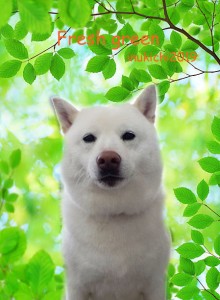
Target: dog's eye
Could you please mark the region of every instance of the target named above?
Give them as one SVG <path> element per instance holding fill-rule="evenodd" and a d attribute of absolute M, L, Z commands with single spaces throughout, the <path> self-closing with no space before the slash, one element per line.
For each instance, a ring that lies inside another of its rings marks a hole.
<path fill-rule="evenodd" d="M 83 140 L 85 143 L 92 143 L 96 141 L 96 137 L 92 134 L 89 133 L 89 134 L 84 135 Z"/>
<path fill-rule="evenodd" d="M 134 133 L 132 131 L 128 131 L 124 133 L 121 137 L 123 141 L 128 141 L 132 140 L 136 137 Z"/>

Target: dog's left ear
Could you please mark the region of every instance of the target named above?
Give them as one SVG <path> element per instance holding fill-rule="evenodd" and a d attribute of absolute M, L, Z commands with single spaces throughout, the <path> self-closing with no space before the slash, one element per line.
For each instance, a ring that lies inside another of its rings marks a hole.
<path fill-rule="evenodd" d="M 51 97 L 50 100 L 53 106 L 60 124 L 63 133 L 65 134 L 71 126 L 78 112 L 78 110 L 70 103 L 58 97 L 54 96 L 55 97 Z"/>
<path fill-rule="evenodd" d="M 155 85 L 151 85 L 145 89 L 139 96 L 135 102 L 134 104 L 140 111 L 150 122 L 154 123 L 155 121 L 155 115 L 157 100 L 156 89 Z"/>

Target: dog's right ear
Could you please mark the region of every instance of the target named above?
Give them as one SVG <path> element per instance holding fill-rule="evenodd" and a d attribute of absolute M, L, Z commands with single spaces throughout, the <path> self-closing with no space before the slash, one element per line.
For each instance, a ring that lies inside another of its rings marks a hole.
<path fill-rule="evenodd" d="M 50 100 L 52 104 L 56 114 L 61 127 L 64 134 L 66 133 L 72 124 L 78 112 L 78 110 L 74 108 L 74 106 L 68 102 L 58 97 L 54 96 L 50 98 Z"/>

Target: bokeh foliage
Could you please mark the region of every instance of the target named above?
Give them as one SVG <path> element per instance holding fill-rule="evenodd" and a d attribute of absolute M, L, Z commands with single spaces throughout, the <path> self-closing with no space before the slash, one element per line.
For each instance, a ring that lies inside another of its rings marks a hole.
<path fill-rule="evenodd" d="M 0 28 L 1 33 L 0 50 L 1 64 L 0 68 L 1 84 L 1 130 L 0 151 L 1 155 L 0 268 L 0 299 L 61 299 L 63 288 L 63 264 L 60 252 L 60 232 L 61 228 L 60 211 L 59 163 L 62 153 L 62 138 L 48 101 L 50 94 L 59 94 L 72 101 L 76 106 L 80 107 L 127 100 L 139 90 L 151 83 L 157 84 L 161 103 L 157 125 L 159 132 L 165 170 L 164 175 L 167 197 L 167 209 L 166 220 L 172 236 L 173 246 L 170 265 L 168 269 L 168 299 L 219 299 L 219 224 L 217 215 L 220 211 L 219 200 L 219 108 L 218 104 L 220 83 L 219 79 L 220 5 L 219 1 L 184 0 L 180 1 L 139 1 L 121 0 L 115 1 L 77 0 L 71 1 L 15 0 L 0 1 L 1 6 Z M 57 42 L 58 30 L 65 30 L 69 34 L 82 38 L 98 32 L 105 37 L 106 45 L 78 45 L 76 38 L 69 47 L 67 38 L 62 38 L 60 47 Z M 131 40 L 127 37 L 124 44 L 113 45 L 112 40 L 114 36 L 136 36 L 157 34 L 159 38 L 159 44 L 151 45 L 132 45 Z M 175 53 L 176 61 L 141 61 L 141 56 L 161 55 L 169 57 Z M 186 59 L 186 53 L 196 53 L 196 60 L 192 62 Z M 128 55 L 138 55 L 139 61 L 128 61 Z M 210 130 L 215 114 L 216 118 Z M 174 187 L 177 201 L 173 192 Z M 184 60 L 181 53 L 185 53 Z"/>

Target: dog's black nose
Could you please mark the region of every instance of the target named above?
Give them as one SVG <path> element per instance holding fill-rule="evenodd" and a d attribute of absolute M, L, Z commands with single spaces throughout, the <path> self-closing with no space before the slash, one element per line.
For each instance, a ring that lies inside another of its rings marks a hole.
<path fill-rule="evenodd" d="M 121 161 L 121 157 L 116 152 L 112 151 L 104 151 L 97 157 L 96 161 L 98 166 L 100 170 L 105 171 L 114 172 L 119 170 L 119 168 Z"/>

